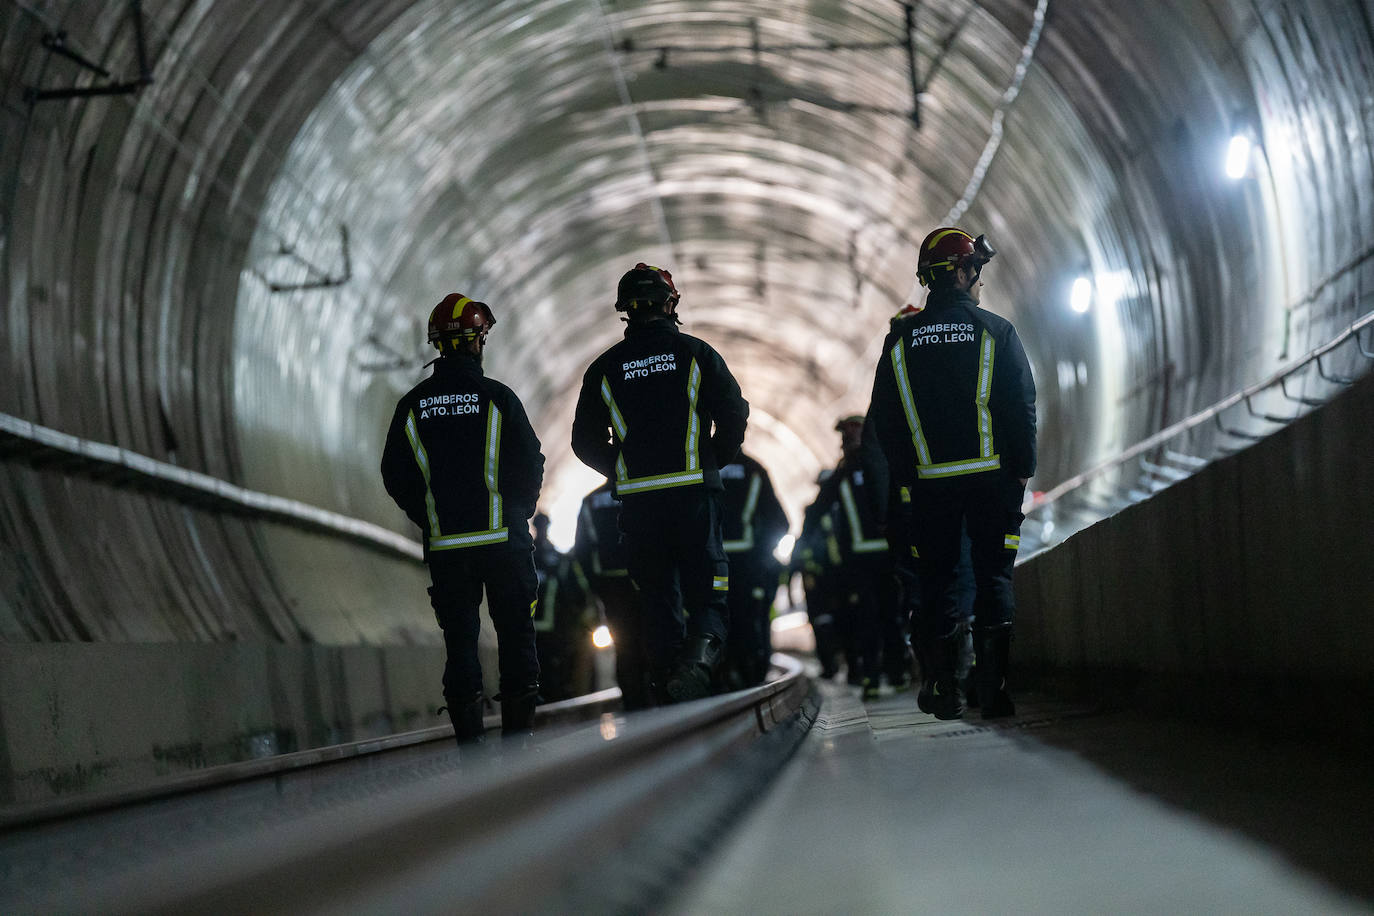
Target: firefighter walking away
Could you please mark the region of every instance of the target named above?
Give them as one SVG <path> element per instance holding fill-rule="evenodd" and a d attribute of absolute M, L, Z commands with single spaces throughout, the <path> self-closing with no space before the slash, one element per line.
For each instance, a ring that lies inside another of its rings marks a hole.
<path fill-rule="evenodd" d="M 448 650 L 442 689 L 459 744 L 483 740 L 483 678 L 478 656 L 479 612 L 484 590 L 498 641 L 499 681 L 503 734 L 525 734 L 531 730 L 539 687 L 534 627 L 531 618 L 537 587 L 528 519 L 534 514 L 542 482 L 544 457 L 520 400 L 507 386 L 483 375 L 482 355 L 495 318 L 487 304 L 456 293 L 448 295 L 431 311 L 427 340 L 440 352 L 432 373 L 399 400 L 387 436 L 380 469 L 387 492 L 423 533 L 424 556 L 431 575 L 430 598 Z"/>
<path fill-rule="evenodd" d="M 734 461 L 743 441 L 749 408 L 724 360 L 707 343 L 677 330 L 679 293 L 668 270 L 639 263 L 621 278 L 614 308 L 626 314 L 625 338 L 597 358 L 584 374 L 572 430 L 572 449 L 579 459 L 611 480 L 621 504 L 620 523 L 630 575 L 638 591 L 653 693 L 658 702 L 679 702 L 708 696 L 728 631 L 729 572 L 721 535 L 720 468 Z"/>
<path fill-rule="evenodd" d="M 917 564 L 921 600 L 912 629 L 930 658 L 934 683 L 919 693 L 922 708 L 942 719 L 957 719 L 965 713 L 965 694 L 959 678 L 964 637 L 955 584 L 960 557 L 961 530 L 967 530 L 975 583 L 973 635 L 977 692 L 984 719 L 1015 715 L 1007 679 L 1015 606 L 1011 577 L 1019 539 L 1025 488 L 1036 467 L 1035 387 L 1025 351 L 1012 322 L 980 307 L 983 268 L 996 253 L 983 236 L 974 237 L 960 229 L 945 226 L 930 233 L 920 246 L 918 280 L 930 290 L 924 310 L 894 322 L 876 368 L 870 416 L 896 486 L 908 486 L 911 494 L 910 545 Z"/>

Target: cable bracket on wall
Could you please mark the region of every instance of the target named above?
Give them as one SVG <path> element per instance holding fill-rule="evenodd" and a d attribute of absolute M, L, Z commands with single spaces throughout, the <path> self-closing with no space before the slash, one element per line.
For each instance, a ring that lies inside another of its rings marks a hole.
<path fill-rule="evenodd" d="M 902 50 L 906 57 L 912 96 L 910 109 L 900 109 L 853 101 L 829 100 L 829 107 L 846 112 L 866 112 L 907 117 L 918 129 L 921 124 L 919 96 L 925 92 L 931 77 L 939 68 L 941 59 L 970 17 L 966 14 L 950 35 L 945 38 L 923 81 L 919 73 L 917 42 L 917 2 L 899 0 L 905 14 L 902 37 L 864 41 L 763 42 L 758 18 L 748 19 L 749 45 L 639 45 L 629 36 L 614 44 L 614 50 L 623 55 L 652 55 L 654 70 L 666 70 L 675 65 L 673 61 L 693 56 L 738 58 L 747 53 L 752 64 L 752 75 L 744 86 L 743 100 L 761 121 L 767 121 L 767 105 L 795 97 L 769 97 L 765 90 L 765 55 L 790 55 L 796 53 L 869 53 Z"/>
<path fill-rule="evenodd" d="M 140 0 L 130 0 L 130 15 L 133 23 L 138 60 L 138 77 L 132 80 L 124 80 L 89 86 L 76 86 L 45 89 L 37 87 L 26 87 L 24 95 L 26 101 L 31 105 L 44 101 L 89 97 L 133 94 L 154 83 L 148 59 Z M 45 33 L 41 40 L 42 46 L 52 54 L 56 54 L 73 62 L 86 71 L 94 73 L 107 80 L 114 78 L 109 71 L 87 58 L 69 44 L 67 32 L 59 30 Z"/>
<path fill-rule="evenodd" d="M 287 258 L 305 267 L 312 279 L 300 282 L 281 283 L 262 277 L 271 292 L 276 293 L 332 288 L 344 285 L 352 279 L 348 226 L 341 223 L 339 227 L 342 263 L 342 270 L 338 273 L 327 272 L 309 261 L 296 252 L 294 247 L 283 242 L 276 253 L 277 257 Z"/>

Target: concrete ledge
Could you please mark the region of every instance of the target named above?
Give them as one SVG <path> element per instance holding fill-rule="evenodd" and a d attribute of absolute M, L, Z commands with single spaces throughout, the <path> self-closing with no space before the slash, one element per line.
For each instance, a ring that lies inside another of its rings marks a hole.
<path fill-rule="evenodd" d="M 440 700 L 444 647 L 290 646 L 255 644 L 59 644 L 0 644 L 0 804 L 22 804 L 157 778 L 213 765 L 264 757 L 447 723 L 433 714 Z"/>
<path fill-rule="evenodd" d="M 1017 567 L 1017 670 L 1040 673 L 1103 698 L 1305 730 L 1320 722 L 1336 726 L 1338 740 L 1374 740 L 1374 719 L 1366 714 L 1374 691 L 1374 382 L 1369 374 L 1336 400 L 1266 439 L 1081 532 Z"/>

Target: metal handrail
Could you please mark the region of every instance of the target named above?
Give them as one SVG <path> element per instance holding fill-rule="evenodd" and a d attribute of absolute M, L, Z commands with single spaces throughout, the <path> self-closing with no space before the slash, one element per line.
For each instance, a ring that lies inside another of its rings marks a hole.
<path fill-rule="evenodd" d="M 1220 430 L 1232 436 L 1256 441 L 1264 437 L 1226 427 L 1221 421 L 1221 413 L 1243 402 L 1249 407 L 1251 398 L 1276 386 L 1283 386 L 1287 378 L 1354 338 L 1364 356 L 1374 359 L 1374 352 L 1366 351 L 1361 335 L 1365 328 L 1374 326 L 1374 310 L 1355 321 L 1342 333 L 1325 344 L 1292 361 L 1261 381 L 1241 390 L 1190 416 L 1169 426 L 1128 448 L 1116 456 L 1066 480 L 1031 500 L 1027 513 L 1039 511 L 1095 479 L 1209 421 L 1215 422 Z M 1266 414 L 1254 414 L 1270 422 L 1286 424 L 1296 418 L 1281 418 Z M 1315 406 L 1326 402 L 1314 402 L 1310 399 L 1296 399 L 1305 406 Z M 1337 384 L 1349 384 L 1354 380 L 1341 377 Z M 1293 399 L 1284 388 L 1285 396 Z"/>
<path fill-rule="evenodd" d="M 94 478 L 111 478 L 119 485 L 144 489 L 189 503 L 285 524 L 312 532 L 337 536 L 391 555 L 423 563 L 423 549 L 420 542 L 376 524 L 297 501 L 237 486 L 219 478 L 160 461 L 124 448 L 69 434 L 0 412 L 0 455 L 16 454 L 37 461 L 58 459 Z"/>

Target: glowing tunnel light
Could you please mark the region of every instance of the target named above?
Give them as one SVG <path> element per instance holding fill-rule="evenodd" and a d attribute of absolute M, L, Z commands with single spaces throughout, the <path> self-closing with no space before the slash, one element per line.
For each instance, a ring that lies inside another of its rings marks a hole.
<path fill-rule="evenodd" d="M 1071 290 L 1070 299 L 1070 307 L 1077 313 L 1086 313 L 1090 307 L 1092 296 L 1092 284 L 1088 278 L 1080 276 L 1074 280 Z"/>
<path fill-rule="evenodd" d="M 613 643 L 613 641 L 611 633 L 606 625 L 599 625 L 594 630 L 592 634 L 592 641 L 595 648 L 600 649 L 609 648 Z"/>
<path fill-rule="evenodd" d="M 1242 178 L 1247 174 L 1252 146 L 1250 139 L 1242 134 L 1236 134 L 1231 139 L 1228 147 L 1225 164 L 1226 175 L 1233 180 Z"/>

